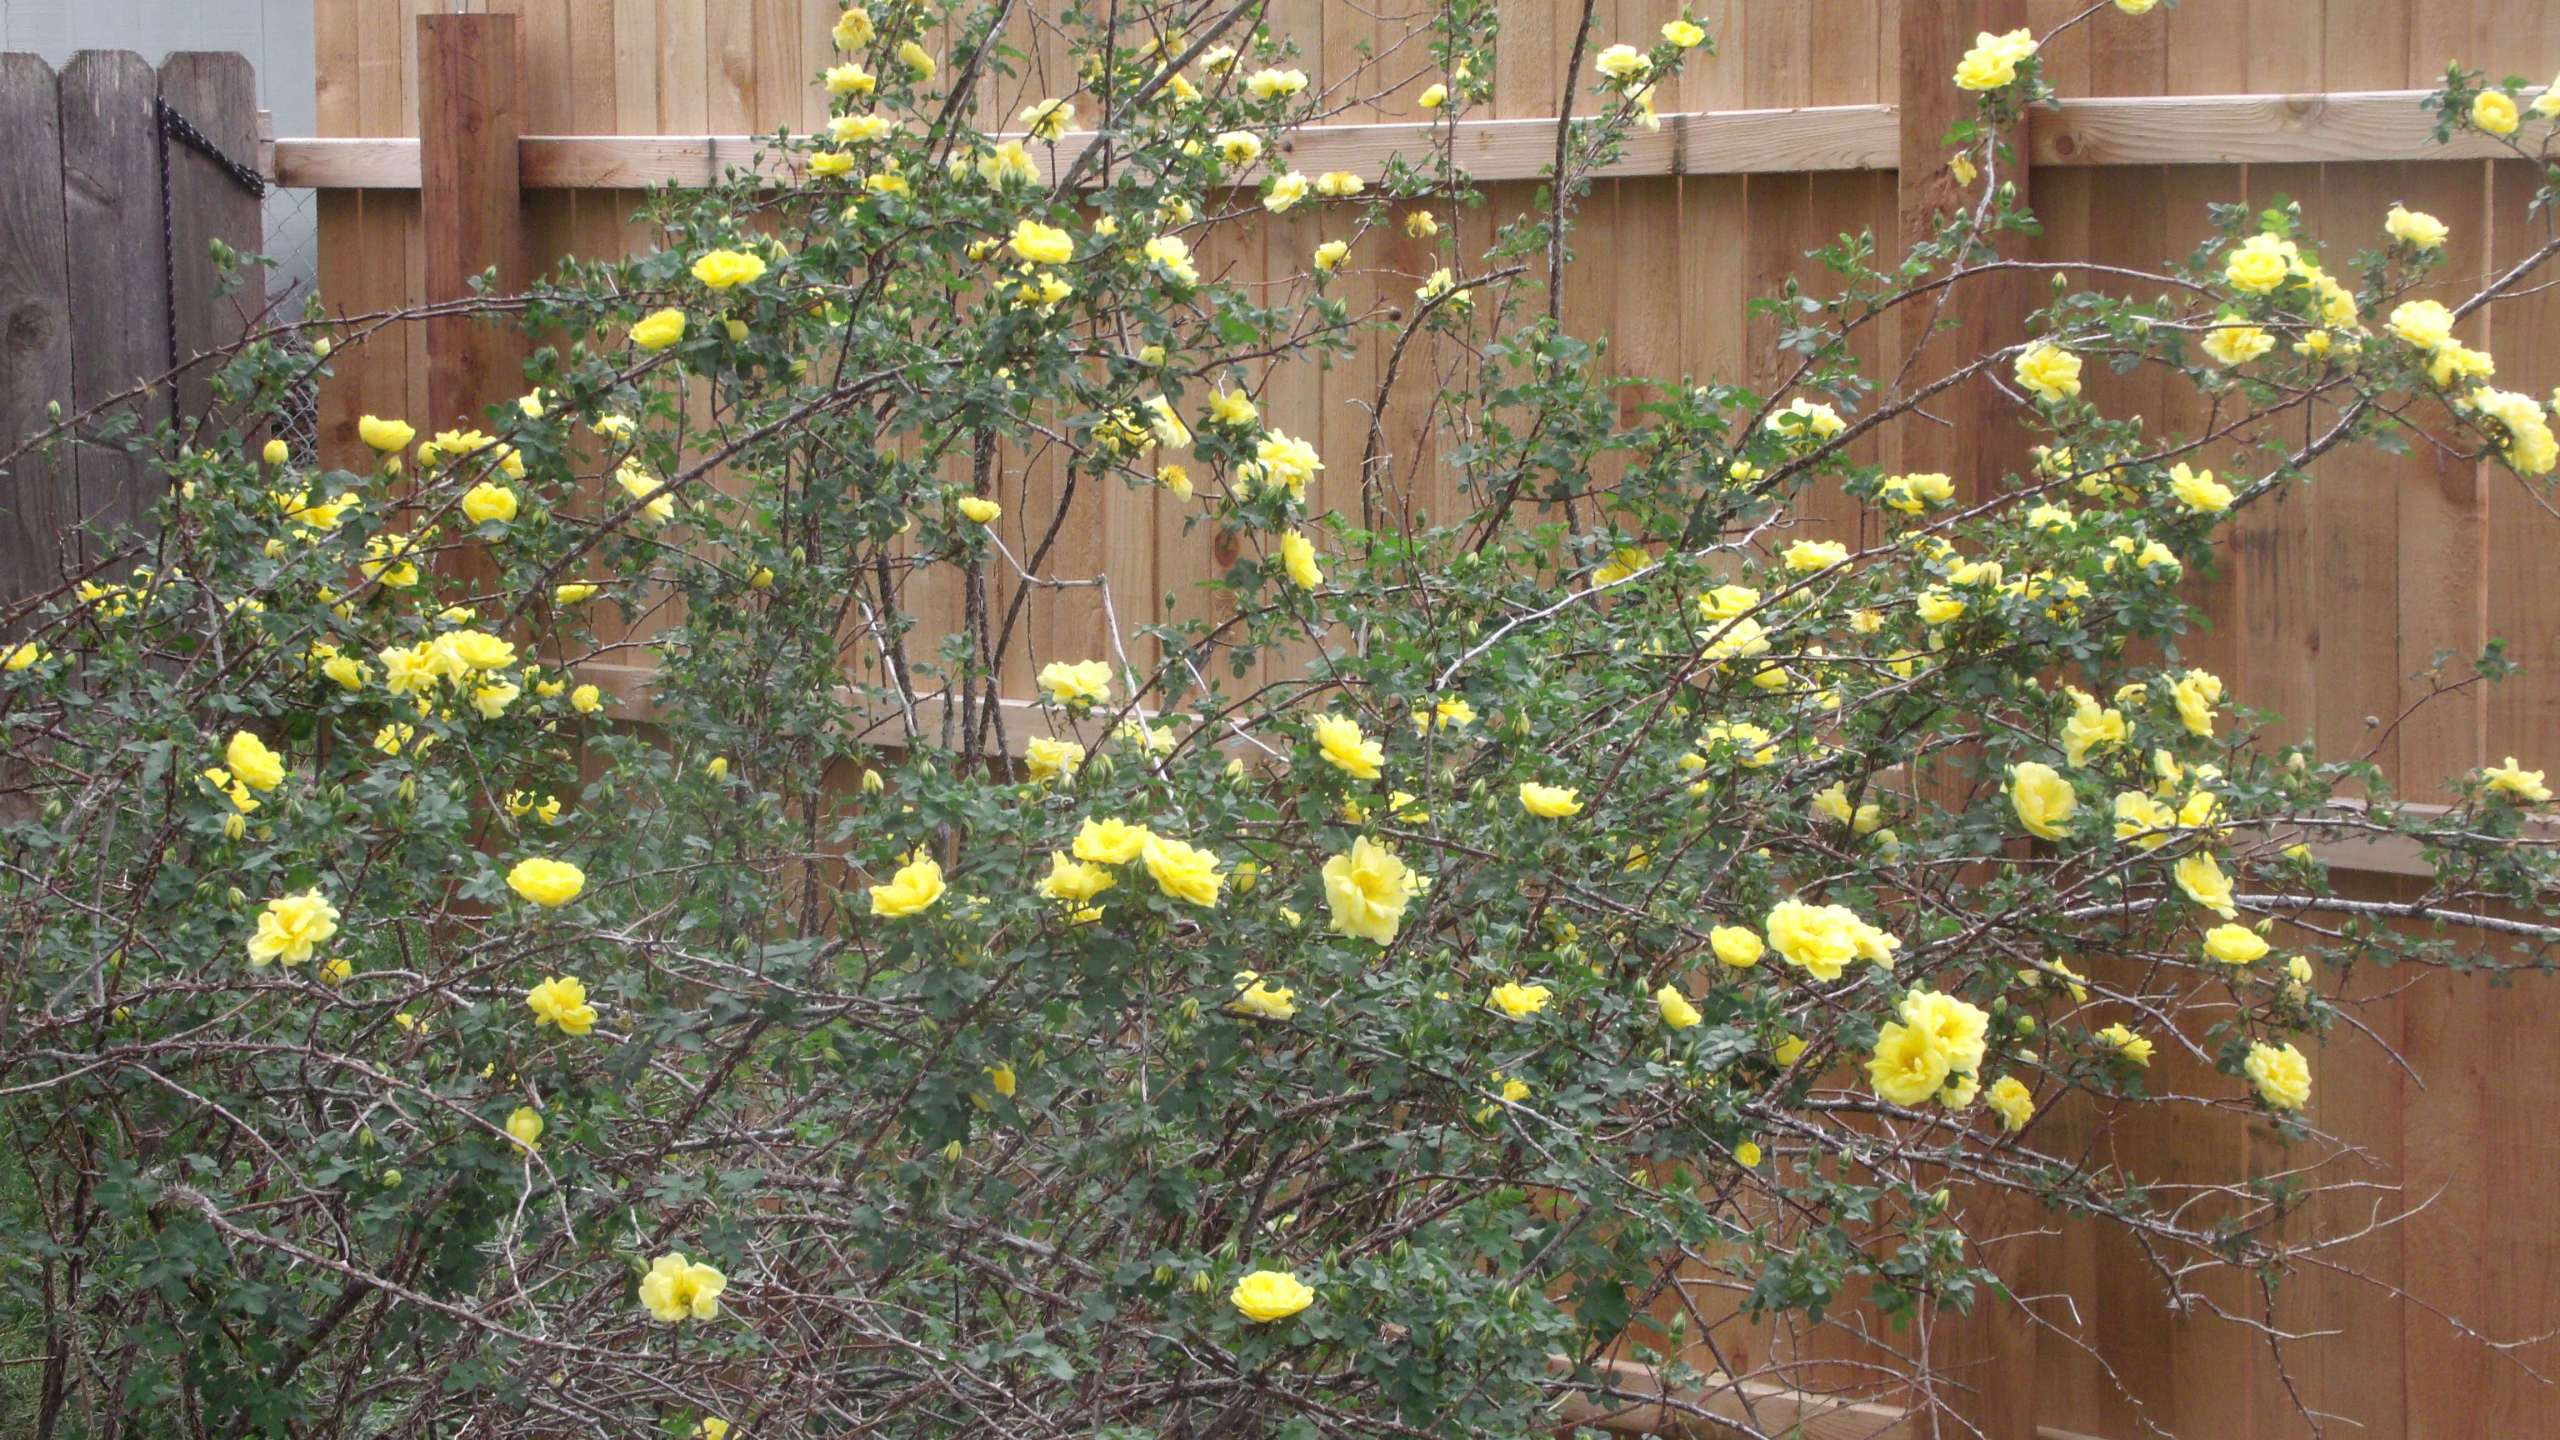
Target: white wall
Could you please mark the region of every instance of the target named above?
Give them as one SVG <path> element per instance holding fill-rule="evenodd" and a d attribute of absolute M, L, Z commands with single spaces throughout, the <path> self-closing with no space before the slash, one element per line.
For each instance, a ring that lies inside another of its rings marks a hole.
<path fill-rule="evenodd" d="M 80 49 L 131 49 L 156 65 L 171 50 L 234 51 L 248 56 L 257 73 L 260 106 L 272 112 L 276 135 L 315 134 L 314 25 L 312 0 L 0 0 L 0 50 L 37 52 L 58 68 Z M 316 212 L 310 191 L 278 191 L 267 204 L 267 252 L 279 261 L 282 277 L 308 289 L 316 272 Z"/>

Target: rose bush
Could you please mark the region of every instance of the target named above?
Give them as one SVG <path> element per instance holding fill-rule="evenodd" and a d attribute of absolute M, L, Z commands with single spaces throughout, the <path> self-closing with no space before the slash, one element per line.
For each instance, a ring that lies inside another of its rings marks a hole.
<path fill-rule="evenodd" d="M 1626 1390 L 1599 1356 L 1662 1357 L 1687 1409 L 1746 1377 L 1713 1368 L 1725 1327 L 2001 1304 L 1968 1216 L 2003 1194 L 2131 1230 L 2184 1288 L 2198 1266 L 2274 1275 L 2337 1147 L 2303 1119 L 2339 977 L 2371 964 L 2526 965 L 2550 942 L 2550 855 L 2518 838 L 2551 792 L 2517 761 L 2472 777 L 2440 812 L 2399 806 L 2370 767 L 2294 744 L 2180 652 L 2215 531 L 2337 450 L 2427 430 L 2547 485 L 2550 418 L 2457 334 L 2550 257 L 2548 244 L 2458 306 L 2419 297 L 2446 230 L 2405 210 L 2323 246 L 2288 208 L 2219 211 L 2215 242 L 2135 283 L 2085 289 L 2070 266 L 2010 346 L 1864 374 L 1850 342 L 1878 318 L 2015 274 L 1995 246 L 2033 223 L 2004 179 L 2003 123 L 2045 94 L 2034 35 L 1987 36 L 1954 77 L 1983 107 L 1950 147 L 1970 204 L 1890 269 L 1854 240 L 1823 253 L 1840 294 L 1796 303 L 1783 389 L 1668 376 L 1633 427 L 1555 306 L 1573 203 L 1706 34 L 1580 35 L 1582 100 L 1541 203 L 1465 254 L 1449 125 L 1488 93 L 1490 11 L 1453 0 L 1429 25 L 1434 140 L 1369 177 L 1291 173 L 1283 139 L 1329 106 L 1250 5 L 1075 9 L 1079 86 L 1005 105 L 1004 7 L 845 9 L 828 131 L 771 143 L 785 175 L 649 197 L 654 246 L 477 306 L 536 339 L 522 397 L 479 416 L 365 417 L 366 464 L 327 469 L 262 438 L 285 392 L 398 322 L 310 316 L 224 356 L 215 408 L 159 435 L 117 435 L 78 415 L 39 443 L 143 449 L 172 481 L 142 529 L 8 616 L 0 902 L 7 943 L 8 1306 L 43 1433 L 471 1434 L 1524 1434 Z M 2287 1184 L 2220 1176 L 2216 1208 L 2038 1145 L 2043 1117 L 2259 1112 L 2306 1151 Z M 1114 486 L 1241 538 L 1207 616 L 1130 625 L 1131 598 L 1050 558 Z M 1999 387 L 2039 444 L 1994 487 L 1878 470 L 1860 442 L 1955 385 Z M 1263 416 L 1272 377 L 1360 345 L 1390 356 L 1366 454 L 1324 454 Z M 1237 286 L 1200 259 L 1204 236 L 1304 205 L 1352 219 L 1278 289 Z M 2416 835 L 2438 877 L 2408 905 L 2342 900 L 2308 842 Z M 2215 428 L 2182 434 L 2093 403 L 2096 374 L 2147 367 L 2215 396 Z M 2554 109 L 2457 70 L 2433 102 L 2444 122 L 2547 147 Z M 1357 309 L 1334 293 L 1388 226 L 1438 238 L 1441 264 Z M 1103 654 L 1027 655 L 1027 611 L 1091 591 L 1110 623 Z M 1393 437 L 1432 427 L 1464 511 L 1417 517 Z M 1875 508 L 1874 542 L 1811 533 L 1797 502 L 1826 483 Z M 945 576 L 965 598 L 956 630 L 926 629 L 916 596 Z M 1044 493 L 1005 484 L 1035 459 L 1064 477 Z M 1428 415 L 1392 378 L 1429 360 Z M 1010 533 L 999 494 L 1043 506 Z"/>

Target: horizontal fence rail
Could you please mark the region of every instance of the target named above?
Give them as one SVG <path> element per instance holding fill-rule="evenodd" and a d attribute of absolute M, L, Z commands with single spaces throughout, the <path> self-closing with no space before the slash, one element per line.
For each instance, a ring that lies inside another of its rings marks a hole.
<path fill-rule="evenodd" d="M 2417 89 L 2288 95 L 2226 95 L 2069 99 L 2031 119 L 2029 149 L 2036 167 L 2489 159 L 2510 153 L 2484 137 L 2467 133 L 2439 145 Z M 1603 176 L 1625 178 L 1894 170 L 1899 162 L 1899 110 L 1890 104 L 1665 114 L 1659 130 L 1634 132 Z M 630 189 L 662 184 L 709 185 L 733 169 L 782 177 L 794 167 L 761 135 L 527 135 L 520 140 L 521 183 L 525 189 Z M 1288 167 L 1310 172 L 1344 170 L 1379 179 L 1390 155 L 1421 152 L 1449 137 L 1458 163 L 1477 181 L 1535 180 L 1553 161 L 1555 122 L 1551 117 L 1398 124 L 1345 124 L 1304 128 L 1290 137 L 1282 156 Z M 406 137 L 311 138 L 277 138 L 264 168 L 285 186 L 332 189 L 416 190 L 421 184 L 420 140 Z M 1094 139 L 1092 132 L 1073 132 L 1034 152 L 1048 180 L 1072 165 Z"/>

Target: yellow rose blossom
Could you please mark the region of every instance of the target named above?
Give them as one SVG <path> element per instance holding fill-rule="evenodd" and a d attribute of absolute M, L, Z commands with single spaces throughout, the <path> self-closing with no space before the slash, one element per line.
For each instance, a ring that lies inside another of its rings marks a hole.
<path fill-rule="evenodd" d="M 1329 713 L 1319 715 L 1311 722 L 1311 736 L 1315 740 L 1320 757 L 1335 768 L 1356 779 L 1375 780 L 1382 775 L 1383 749 L 1380 743 L 1367 738 L 1355 720 Z"/>
<path fill-rule="evenodd" d="M 2410 210 L 2395 203 L 2386 214 L 2385 231 L 2393 238 L 2421 250 L 2441 249 L 2449 237 L 2449 227 L 2431 213 Z"/>
<path fill-rule="evenodd" d="M 2516 471 L 2528 476 L 2547 475 L 2560 465 L 2560 438 L 2555 436 L 2538 403 L 2528 395 L 2480 386 L 2472 391 L 2467 400 L 2475 413 L 2495 423 L 2501 452 Z"/>
<path fill-rule="evenodd" d="M 1045 898 L 1075 905 L 1087 904 L 1116 884 L 1116 877 L 1098 865 L 1073 859 L 1063 852 L 1051 852 L 1051 871 L 1036 884 L 1036 893 Z"/>
<path fill-rule="evenodd" d="M 2222 366 L 2234 367 L 2251 362 L 2272 350 L 2275 340 L 2266 330 L 2253 325 L 2226 323 L 2215 325 L 2208 329 L 2200 344 L 2207 354 Z"/>
<path fill-rule="evenodd" d="M 2544 779 L 2545 772 L 2541 770 L 2522 770 L 2513 756 L 2507 756 L 2502 766 L 2484 767 L 2482 776 L 2485 786 L 2490 792 L 2528 803 L 2548 802 L 2553 796 Z"/>
<path fill-rule="evenodd" d="M 1926 1034 L 1945 1057 L 1949 1070 L 1960 1072 L 1975 1071 L 1986 1053 L 1990 1017 L 1985 1011 L 1961 998 L 1923 988 L 1914 988 L 1901 1000 L 1896 1009 L 1901 1022 Z"/>
<path fill-rule="evenodd" d="M 1654 997 L 1660 1018 L 1667 1027 L 1675 1031 L 1688 1029 L 1702 1022 L 1702 1014 L 1675 985 L 1665 985 L 1656 991 Z"/>
<path fill-rule="evenodd" d="M 10 673 L 21 672 L 49 658 L 49 652 L 35 642 L 25 642 L 0 653 L 0 669 Z"/>
<path fill-rule="evenodd" d="M 2183 725 L 2197 737 L 2211 739 L 2214 733 L 2215 710 L 2222 698 L 2223 687 L 2219 677 L 2199 669 L 2190 669 L 2173 684 L 2173 697 Z"/>
<path fill-rule="evenodd" d="M 2037 46 L 2027 29 L 2019 29 L 2004 34 L 1978 33 L 1976 43 L 1961 60 L 1954 74 L 1954 83 L 1960 88 L 1977 93 L 1995 90 L 2016 82 L 2018 65 L 2034 54 Z"/>
<path fill-rule="evenodd" d="M 2049 405 L 2080 395 L 2082 362 L 2074 352 L 2046 342 L 2038 342 L 2025 348 L 2015 360 L 2014 373 L 2019 384 Z"/>
<path fill-rule="evenodd" d="M 988 525 L 1001 516 L 1002 510 L 1000 503 L 979 496 L 971 495 L 959 499 L 957 507 L 968 520 L 979 525 Z"/>
<path fill-rule="evenodd" d="M 726 1281 L 722 1273 L 710 1265 L 692 1262 L 684 1252 L 672 1252 L 658 1257 L 638 1284 L 638 1298 L 654 1320 L 672 1325 L 688 1319 L 705 1320 L 716 1318 Z"/>
<path fill-rule="evenodd" d="M 1631 44 L 1618 43 L 1606 47 L 1595 56 L 1594 67 L 1603 77 L 1622 81 L 1645 74 L 1651 69 L 1651 62 L 1644 52 Z"/>
<path fill-rule="evenodd" d="M 251 964 L 258 966 L 278 962 L 290 967 L 311 960 L 315 948 L 336 936 L 340 914 L 316 887 L 300 894 L 282 896 L 267 901 L 258 918 L 256 928 L 246 947 Z"/>
<path fill-rule="evenodd" d="M 2234 498 L 2232 490 L 2216 480 L 2210 470 L 2197 472 L 2182 462 L 2172 466 L 2169 477 L 2171 490 L 2177 499 L 2189 509 L 2202 514 L 2220 514 L 2229 511 Z"/>
<path fill-rule="evenodd" d="M 414 427 L 399 419 L 385 419 L 367 414 L 360 417 L 358 428 L 359 437 L 368 447 L 387 455 L 395 455 L 407 448 L 415 436 Z"/>
<path fill-rule="evenodd" d="M 1328 858 L 1320 873 L 1331 916 L 1332 933 L 1366 939 L 1382 946 L 1395 940 L 1407 904 L 1420 890 L 1418 878 L 1394 853 L 1364 837 L 1356 838 L 1348 852 Z"/>
<path fill-rule="evenodd" d="M 1495 986 L 1487 999 L 1490 1005 L 1511 1020 L 1523 1020 L 1542 1012 L 1549 1004 L 1552 992 L 1543 985 L 1521 985 L 1514 981 Z"/>
<path fill-rule="evenodd" d="M 254 790 L 269 791 L 281 785 L 287 773 L 283 760 L 252 732 L 244 730 L 234 733 L 226 747 L 225 762 L 239 782 Z"/>
<path fill-rule="evenodd" d="M 1025 756 L 1025 770 L 1028 779 L 1036 783 L 1074 779 L 1086 759 L 1086 748 L 1077 742 L 1036 735 L 1027 742 Z"/>
<path fill-rule="evenodd" d="M 655 311 L 633 324 L 629 332 L 630 341 L 644 350 L 661 351 L 681 342 L 686 330 L 687 318 L 683 311 L 670 307 Z"/>
<path fill-rule="evenodd" d="M 2273 1109 L 2298 1112 L 2308 1104 L 2313 1080 L 2306 1059 L 2294 1045 L 2271 1046 L 2262 1042 L 2253 1042 L 2244 1062 L 2244 1068 L 2257 1093 Z"/>
<path fill-rule="evenodd" d="M 2440 302 L 2430 299 L 2407 300 L 2395 306 L 2386 319 L 2385 327 L 2392 335 L 2418 349 L 2431 351 L 2451 341 L 2454 318 L 2451 311 Z"/>
<path fill-rule="evenodd" d="M 1226 131 L 1216 136 L 1212 143 L 1224 164 L 1230 168 L 1241 169 L 1249 166 L 1259 159 L 1263 151 L 1261 140 L 1247 131 Z"/>
<path fill-rule="evenodd" d="M 1950 1069 L 1949 1058 L 1926 1031 L 1898 1022 L 1888 1022 L 1880 1028 L 1875 1049 L 1867 1065 L 1870 1086 L 1879 1097 L 1896 1105 L 1917 1106 L 1935 1097 L 1947 1081 Z"/>
<path fill-rule="evenodd" d="M 2262 233 L 2249 236 L 2226 257 L 2225 280 L 2236 290 L 2250 294 L 2266 294 L 2278 289 L 2297 266 L 2298 250 L 2294 243 L 2277 236 Z"/>
<path fill-rule="evenodd" d="M 1140 858 L 1163 895 L 1203 908 L 1216 908 L 1225 879 L 1219 870 L 1219 859 L 1214 853 L 1181 840 L 1149 832 L 1141 848 Z"/>
<path fill-rule="evenodd" d="M 1427 238 L 1437 234 L 1440 228 L 1435 216 L 1429 211 L 1417 208 L 1407 211 L 1401 221 L 1401 226 L 1407 235 L 1414 238 Z"/>
<path fill-rule="evenodd" d="M 1447 104 L 1450 94 L 1447 84 L 1436 82 L 1425 87 L 1417 97 L 1417 105 L 1428 111 L 1435 111 Z"/>
<path fill-rule="evenodd" d="M 2061 735 L 2067 763 L 2075 768 L 2083 767 L 2090 752 L 2100 746 L 2123 744 L 2129 739 L 2130 728 L 2123 714 L 2116 709 L 2100 706 L 2093 697 L 2079 694 L 2073 715 L 2064 722 Z"/>
<path fill-rule="evenodd" d="M 531 1106 L 520 1106 L 511 1112 L 504 1126 L 505 1133 L 526 1152 L 538 1150 L 538 1142 L 547 1127 L 542 1115 Z"/>
<path fill-rule="evenodd" d="M 1704 28 L 1684 17 L 1663 24 L 1660 28 L 1660 34 L 1665 41 L 1683 50 L 1694 49 L 1705 41 L 1706 35 Z"/>
<path fill-rule="evenodd" d="M 1930 507 L 1952 501 L 1955 492 L 1951 476 L 1932 472 L 1891 476 L 1879 483 L 1877 494 L 1879 501 L 1889 507 L 1905 513 L 1918 514 Z"/>
<path fill-rule="evenodd" d="M 1748 968 L 1758 963 L 1765 953 L 1765 948 L 1758 934 L 1745 927 L 1719 924 L 1711 929 L 1709 939 L 1711 949 L 1721 963 L 1735 969 Z"/>
<path fill-rule="evenodd" d="M 1034 264 L 1063 264 L 1073 260 L 1074 244 L 1072 237 L 1065 230 L 1026 218 L 1016 221 L 1008 246 L 1018 258 Z"/>
<path fill-rule="evenodd" d="M 1282 536 L 1280 544 L 1281 558 L 1284 571 L 1298 588 L 1311 591 L 1321 586 L 1327 577 L 1318 564 L 1313 543 L 1303 532 L 1292 530 Z"/>
<path fill-rule="evenodd" d="M 1518 798 L 1523 809 L 1533 816 L 1550 819 L 1567 818 L 1579 813 L 1583 808 L 1576 789 L 1549 785 L 1533 781 L 1523 781 L 1518 788 Z"/>
<path fill-rule="evenodd" d="M 878 78 L 859 63 L 851 61 L 826 68 L 823 77 L 824 88 L 830 96 L 867 95 L 876 93 Z"/>
<path fill-rule="evenodd" d="M 904 918 L 918 914 L 930 908 L 942 898 L 947 887 L 940 864 L 920 848 L 912 852 L 887 882 L 869 887 L 870 913 L 878 918 Z"/>
<path fill-rule="evenodd" d="M 1314 1292 L 1289 1272 L 1257 1270 L 1241 1278 L 1230 1293 L 1230 1303 L 1248 1320 L 1256 1324 L 1268 1324 L 1289 1318 L 1308 1308 L 1315 1299 Z"/>
<path fill-rule="evenodd" d="M 1844 543 L 1832 541 L 1798 540 L 1788 545 L 1783 553 L 1784 562 L 1789 570 L 1800 573 L 1822 570 L 1845 563 L 1850 555 Z"/>
<path fill-rule="evenodd" d="M 1052 702 L 1071 707 L 1104 704 L 1111 700 L 1111 670 L 1105 661 L 1092 660 L 1079 662 L 1049 662 L 1038 672 L 1037 681 Z"/>
<path fill-rule="evenodd" d="M 506 878 L 511 890 L 526 901 L 547 908 L 558 908 L 575 899 L 585 887 L 585 874 L 574 864 L 542 857 L 528 857 L 512 867 Z"/>
<path fill-rule="evenodd" d="M 2119 1022 L 2094 1032 L 2095 1038 L 2104 1043 L 2132 1064 L 2147 1067 L 2154 1053 L 2153 1043 Z"/>
<path fill-rule="evenodd" d="M 838 15 L 831 29 L 831 40 L 837 49 L 848 52 L 860 49 L 871 43 L 877 32 L 871 16 L 864 7 L 857 5 L 846 8 Z"/>
<path fill-rule="evenodd" d="M 580 1037 L 590 1034 L 598 1017 L 597 1010 L 588 1002 L 586 987 L 575 977 L 548 977 L 528 990 L 524 1000 L 536 1018 L 536 1029 L 546 1025 L 556 1026 L 565 1036 Z"/>
<path fill-rule="evenodd" d="M 1831 405 L 1799 396 L 1786 406 L 1771 413 L 1763 426 L 1770 431 L 1797 440 L 1829 440 L 1845 430 L 1846 423 Z"/>
<path fill-rule="evenodd" d="M 761 255 L 748 251 L 714 249 L 698 257 L 690 268 L 693 278 L 711 290 L 724 291 L 739 285 L 753 282 L 767 272 L 767 263 Z"/>
<path fill-rule="evenodd" d="M 1080 860 L 1102 864 L 1117 865 L 1128 863 L 1139 858 L 1151 833 L 1148 829 L 1114 818 L 1099 819 L 1086 818 L 1072 844 L 1073 855 Z"/>
<path fill-rule="evenodd" d="M 1346 198 L 1360 195 L 1366 188 L 1365 179 L 1353 171 L 1327 171 L 1318 176 L 1314 182 L 1316 193 L 1329 198 Z"/>
<path fill-rule="evenodd" d="M 2235 923 L 2225 923 L 2206 932 L 2202 948 L 2206 958 L 2234 967 L 2249 965 L 2269 954 L 2270 947 L 2265 939 L 2252 929 Z"/>
<path fill-rule="evenodd" d="M 2518 107 L 2514 99 L 2502 90 L 2483 90 L 2475 97 L 2468 113 L 2471 124 L 2486 134 L 2502 137 L 2511 135 L 2519 128 L 2520 118 Z"/>
<path fill-rule="evenodd" d="M 2022 1130 L 2033 1116 L 2036 1107 L 2026 1086 L 2013 1076 L 2003 1076 L 1991 1085 L 1984 1095 L 1984 1102 L 2000 1116 L 2005 1130 L 2012 1133 Z"/>
<path fill-rule="evenodd" d="M 2029 761 L 2014 766 L 2011 771 L 2011 796 L 2013 807 L 2022 825 L 2033 835 L 2050 841 L 2068 838 L 2068 822 L 2077 809 L 2077 797 L 2069 781 L 2047 764 Z"/>
<path fill-rule="evenodd" d="M 2231 881 L 2219 866 L 2217 858 L 2209 852 L 2199 851 L 2180 858 L 2173 867 L 2173 878 L 2178 886 L 2194 903 L 2228 920 L 2237 917 Z"/>
<path fill-rule="evenodd" d="M 580 684 L 570 692 L 570 703 L 577 712 L 591 714 L 601 710 L 604 702 L 600 689 L 592 684 Z"/>
<path fill-rule="evenodd" d="M 1296 1012 L 1293 990 L 1268 986 L 1256 972 L 1246 971 L 1236 976 L 1237 992 L 1226 1004 L 1229 1012 L 1252 1017 L 1283 1021 L 1293 1018 Z"/>
<path fill-rule="evenodd" d="M 1025 108 L 1018 118 L 1032 137 L 1044 141 L 1055 142 L 1074 126 L 1077 111 L 1072 103 L 1062 99 L 1045 99 Z"/>

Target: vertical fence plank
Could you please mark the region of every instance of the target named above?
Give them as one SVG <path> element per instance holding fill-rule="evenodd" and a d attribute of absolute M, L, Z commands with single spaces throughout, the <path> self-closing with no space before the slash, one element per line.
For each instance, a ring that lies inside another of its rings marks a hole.
<path fill-rule="evenodd" d="M 498 293 L 522 289 L 526 273 L 517 141 L 525 125 L 524 17 L 514 14 L 421 16 L 420 47 L 422 206 L 425 221 L 426 301 L 467 299 L 472 279 L 493 269 Z M 513 334 L 467 313 L 428 320 L 428 418 L 434 426 L 476 423 L 481 408 L 518 393 L 522 367 Z"/>
<path fill-rule="evenodd" d="M 62 204 L 61 137 L 56 78 L 51 66 L 32 54 L 0 54 L 0 133 L 11 137 L 0 149 L 0 250 L 0 454 L 51 423 L 47 406 L 69 400 L 70 331 L 65 294 L 65 231 Z M 48 588 L 59 577 L 62 540 L 74 518 L 76 479 L 68 458 L 50 464 L 31 453 L 0 479 L 0 601 Z"/>
<path fill-rule="evenodd" d="M 212 254 L 217 240 L 237 252 L 258 252 L 264 244 L 261 200 L 210 158 L 173 139 L 169 145 L 170 262 L 174 276 L 174 317 L 181 363 L 237 341 L 245 322 L 261 315 L 265 307 L 264 273 L 250 266 L 238 270 L 227 293 Z M 235 53 L 179 52 L 166 57 L 160 69 L 160 96 L 227 156 L 254 166 L 257 149 L 255 74 L 246 58 Z M 211 398 L 211 366 L 196 366 L 177 384 L 176 417 L 182 429 L 202 420 Z"/>
<path fill-rule="evenodd" d="M 84 411 L 169 369 L 169 286 L 158 186 L 153 101 L 159 91 L 159 77 L 141 56 L 127 51 L 84 51 L 73 57 L 60 76 L 64 233 L 82 237 L 65 254 L 69 313 L 80 318 L 71 340 L 71 388 L 73 404 Z M 80 514 L 93 524 L 111 527 L 129 524 L 148 502 L 144 487 L 157 482 L 153 471 L 136 457 L 93 445 L 78 456 Z M 124 408 L 143 433 L 171 416 L 165 387 Z"/>

